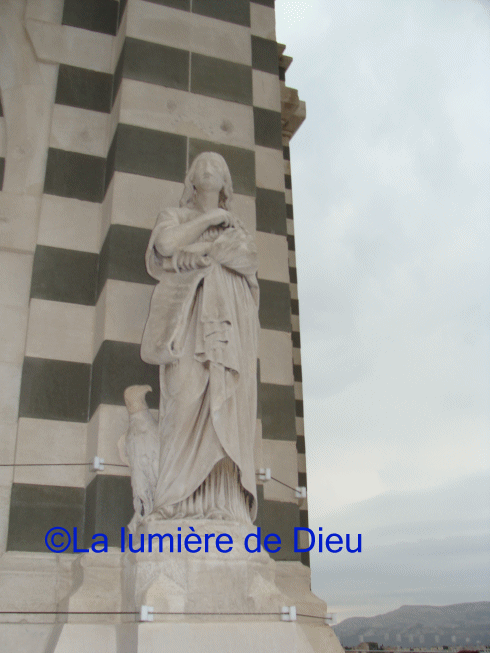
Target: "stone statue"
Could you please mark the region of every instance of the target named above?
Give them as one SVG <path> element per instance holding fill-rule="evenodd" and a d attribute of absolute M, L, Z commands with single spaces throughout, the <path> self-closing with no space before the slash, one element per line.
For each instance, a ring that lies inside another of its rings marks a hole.
<path fill-rule="evenodd" d="M 136 503 L 138 479 L 142 472 L 149 483 L 152 472 L 138 469 L 135 460 L 143 460 L 145 456 L 133 457 L 131 464 L 135 507 L 142 505 L 146 520 L 177 519 L 217 519 L 247 523 L 255 519 L 257 508 L 255 473 L 253 454 L 256 419 L 256 367 L 258 336 L 258 313 L 257 252 L 252 238 L 239 219 L 231 212 L 232 182 L 227 164 L 219 154 L 207 152 L 196 157 L 188 171 L 179 208 L 166 209 L 159 215 L 147 249 L 146 263 L 149 274 L 159 281 L 154 291 L 141 346 L 141 356 L 145 362 L 160 365 L 160 408 L 158 424 L 151 427 L 142 391 L 138 411 L 133 410 L 127 396 L 126 401 L 135 427 L 135 412 L 147 412 L 142 424 L 147 434 L 138 440 L 133 432 L 132 441 L 146 452 L 145 437 L 150 443 L 156 431 L 159 444 L 159 460 L 156 482 L 150 502 Z"/>

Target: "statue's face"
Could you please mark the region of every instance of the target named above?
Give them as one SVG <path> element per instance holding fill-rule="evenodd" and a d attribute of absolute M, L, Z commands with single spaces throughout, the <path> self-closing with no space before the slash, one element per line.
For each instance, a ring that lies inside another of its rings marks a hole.
<path fill-rule="evenodd" d="M 212 157 L 204 157 L 199 160 L 194 171 L 193 184 L 196 190 L 213 191 L 220 191 L 223 187 L 225 182 L 220 161 Z"/>

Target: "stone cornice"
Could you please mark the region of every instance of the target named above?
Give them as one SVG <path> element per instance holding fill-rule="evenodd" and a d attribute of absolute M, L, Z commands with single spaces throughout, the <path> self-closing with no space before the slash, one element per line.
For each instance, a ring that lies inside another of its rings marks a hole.
<path fill-rule="evenodd" d="M 306 117 L 306 106 L 305 102 L 300 100 L 297 90 L 288 86 L 283 82 L 281 82 L 281 108 L 282 130 L 283 136 L 290 140 L 302 124 Z M 286 71 L 292 62 L 292 57 L 284 55 L 285 45 L 278 43 L 278 63 L 280 68 Z"/>

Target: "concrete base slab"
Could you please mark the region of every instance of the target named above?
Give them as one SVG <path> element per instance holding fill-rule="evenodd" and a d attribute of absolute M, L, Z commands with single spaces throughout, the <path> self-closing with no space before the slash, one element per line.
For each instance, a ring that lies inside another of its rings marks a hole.
<path fill-rule="evenodd" d="M 328 636 L 329 627 L 322 628 L 326 636 L 323 644 L 319 641 L 320 647 L 314 647 L 299 623 L 270 622 L 226 623 L 156 623 L 113 625 L 65 624 L 56 646 L 45 653 L 137 653 L 230 653 L 255 653 L 260 650 L 269 653 L 313 653 L 318 650 L 324 653 L 339 653 L 343 650 L 333 632 Z"/>

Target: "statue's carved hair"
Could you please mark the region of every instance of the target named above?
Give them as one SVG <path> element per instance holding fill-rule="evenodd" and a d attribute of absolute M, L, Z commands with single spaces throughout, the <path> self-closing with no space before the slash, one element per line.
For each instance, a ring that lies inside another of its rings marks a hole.
<path fill-rule="evenodd" d="M 180 207 L 193 207 L 196 190 L 194 184 L 195 169 L 200 160 L 207 157 L 212 157 L 215 161 L 219 163 L 224 180 L 224 185 L 220 192 L 218 207 L 227 210 L 231 210 L 231 202 L 233 195 L 232 182 L 230 172 L 227 164 L 224 158 L 219 154 L 215 152 L 205 152 L 198 155 L 193 161 L 185 178 L 183 194 L 180 201 Z"/>

